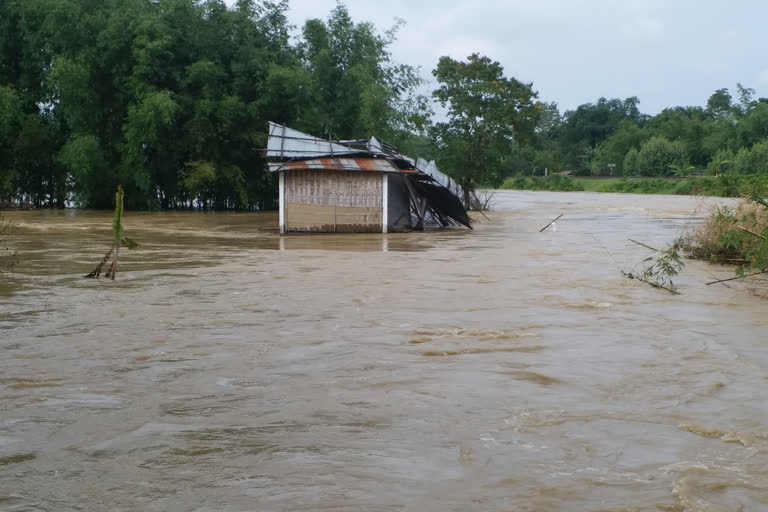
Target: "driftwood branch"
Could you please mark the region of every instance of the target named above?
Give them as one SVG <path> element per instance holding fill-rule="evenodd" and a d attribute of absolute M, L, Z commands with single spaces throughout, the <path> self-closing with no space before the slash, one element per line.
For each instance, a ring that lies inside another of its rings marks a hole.
<path fill-rule="evenodd" d="M 112 255 L 114 250 L 114 246 L 107 251 L 104 257 L 101 261 L 95 268 L 92 272 L 83 277 L 90 278 L 98 278 L 102 272 L 102 269 Z"/>
<path fill-rule="evenodd" d="M 651 250 L 655 252 L 658 252 L 658 249 L 652 247 L 646 244 L 636 241 L 632 239 L 629 239 L 627 240 L 635 244 L 646 248 Z"/>
<path fill-rule="evenodd" d="M 544 231 L 562 217 L 564 216 L 564 212 L 563 214 L 561 214 L 550 222 L 545 226 L 539 230 L 539 232 L 543 232 Z"/>
<path fill-rule="evenodd" d="M 768 273 L 768 270 L 764 271 L 763 271 L 736 277 L 719 280 L 714 281 L 706 283 L 706 285 L 709 285 L 721 283 L 737 280 L 743 279 L 749 277 L 755 276 Z"/>
<path fill-rule="evenodd" d="M 673 288 L 656 283 L 643 278 L 643 277 L 622 271 L 623 275 L 629 279 L 633 279 L 647 284 L 655 288 L 661 289 L 675 295 L 680 295 L 680 292 L 679 292 Z"/>

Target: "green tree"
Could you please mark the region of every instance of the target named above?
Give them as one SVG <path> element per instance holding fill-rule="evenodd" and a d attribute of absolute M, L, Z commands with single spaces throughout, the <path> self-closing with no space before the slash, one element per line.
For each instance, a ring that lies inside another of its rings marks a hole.
<path fill-rule="evenodd" d="M 311 76 L 308 93 L 304 97 L 306 105 L 297 127 L 312 133 L 341 138 L 351 138 L 375 134 L 388 140 L 398 141 L 409 133 L 423 131 L 430 113 L 426 99 L 416 91 L 423 81 L 416 69 L 410 66 L 393 64 L 389 49 L 402 25 L 401 21 L 384 34 L 379 34 L 371 23 L 354 23 L 344 5 L 339 3 L 326 22 L 315 18 L 306 22 L 303 29 L 303 36 L 298 48 L 305 69 Z"/>
<path fill-rule="evenodd" d="M 648 121 L 644 128 L 646 137 L 659 136 L 672 140 L 679 140 L 685 145 L 691 162 L 698 166 L 705 166 L 713 154 L 712 148 L 708 147 L 706 143 L 708 137 L 721 128 L 714 122 L 704 109 L 697 107 L 676 107 L 664 110 L 656 116 Z M 725 129 L 726 123 L 721 127 Z"/>
<path fill-rule="evenodd" d="M 631 97 L 624 100 L 600 98 L 596 103 L 589 103 L 581 105 L 574 110 L 565 112 L 561 133 L 564 146 L 563 157 L 566 165 L 573 168 L 580 174 L 587 174 L 593 166 L 590 158 L 584 156 L 595 154 L 600 157 L 615 158 L 606 154 L 611 152 L 606 148 L 602 153 L 595 151 L 602 142 L 606 140 L 619 129 L 623 122 L 628 122 L 641 127 L 648 117 L 640 113 L 638 106 L 640 102 L 637 97 Z"/>
<path fill-rule="evenodd" d="M 441 148 L 440 167 L 450 174 L 465 191 L 465 203 L 469 205 L 469 194 L 479 185 L 489 185 L 498 186 L 507 173 L 507 158 L 515 146 L 531 141 L 543 108 L 530 84 L 523 83 L 514 78 L 504 76 L 503 67 L 497 62 L 478 54 L 472 54 L 464 62 L 442 57 L 433 73 L 440 86 L 432 94 L 447 111 L 447 120 L 436 125 L 434 133 Z"/>
<path fill-rule="evenodd" d="M 738 112 L 742 115 L 748 115 L 759 103 L 753 99 L 756 92 L 755 89 L 744 87 L 741 83 L 737 83 L 737 87 L 739 99 Z"/>
<path fill-rule="evenodd" d="M 20 97 L 13 87 L 0 85 L 0 205 L 9 202 L 16 197 L 18 178 L 16 168 L 16 158 L 13 151 L 23 116 Z"/>
<path fill-rule="evenodd" d="M 730 145 L 734 146 L 750 146 L 768 137 L 768 104 L 764 103 L 758 103 L 753 107 L 740 119 L 736 128 L 737 136 L 735 142 Z"/>
<path fill-rule="evenodd" d="M 724 117 L 731 113 L 733 108 L 732 101 L 732 96 L 727 88 L 722 88 L 715 91 L 710 97 L 707 102 L 707 110 L 714 118 L 719 119 Z"/>
<path fill-rule="evenodd" d="M 615 132 L 598 146 L 595 151 L 591 163 L 591 168 L 592 174 L 599 175 L 613 174 L 620 175 L 628 174 L 631 175 L 634 171 L 626 172 L 624 163 L 625 157 L 631 149 L 639 148 L 643 141 L 648 138 L 647 131 L 642 128 L 632 121 L 624 120 L 619 125 Z"/>

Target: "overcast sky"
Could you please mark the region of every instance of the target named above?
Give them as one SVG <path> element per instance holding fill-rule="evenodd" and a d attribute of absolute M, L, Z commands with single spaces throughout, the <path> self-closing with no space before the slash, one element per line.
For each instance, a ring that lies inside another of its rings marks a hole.
<path fill-rule="evenodd" d="M 641 111 L 653 114 L 668 106 L 685 105 L 703 105 L 715 89 L 726 87 L 735 95 L 737 81 L 757 90 L 757 96 L 768 96 L 768 31 L 764 28 L 768 15 L 768 0 L 740 0 L 733 2 L 717 0 L 346 0 L 346 5 L 355 21 L 371 21 L 382 30 L 391 26 L 396 16 L 407 22 L 392 50 L 394 61 L 421 66 L 423 76 L 429 76 L 440 56 L 447 55 L 459 59 L 477 51 L 501 62 L 507 75 L 532 83 L 543 101 L 556 101 L 563 110 L 601 98 L 639 96 Z M 291 0 L 290 21 L 300 27 L 307 18 L 326 18 L 336 0 Z"/>

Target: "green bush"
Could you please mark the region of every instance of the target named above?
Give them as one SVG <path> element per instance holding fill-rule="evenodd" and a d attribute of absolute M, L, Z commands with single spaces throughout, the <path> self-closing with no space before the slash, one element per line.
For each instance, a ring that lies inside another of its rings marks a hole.
<path fill-rule="evenodd" d="M 750 148 L 741 148 L 735 156 L 732 167 L 734 173 L 743 175 L 750 174 L 768 174 L 768 139 L 761 142 L 757 143 Z"/>
<path fill-rule="evenodd" d="M 768 174 L 764 175 L 747 175 L 743 176 L 733 175 L 724 175 L 717 177 L 705 177 L 695 178 L 688 180 L 681 180 L 677 193 L 694 195 L 728 197 L 755 196 L 764 197 L 768 196 Z"/>
<path fill-rule="evenodd" d="M 667 176 L 672 175 L 672 167 L 684 168 L 688 167 L 688 158 L 686 146 L 679 140 L 673 141 L 657 136 L 649 139 L 642 144 L 639 151 L 633 149 L 628 152 L 624 161 L 624 174 L 642 176 Z"/>

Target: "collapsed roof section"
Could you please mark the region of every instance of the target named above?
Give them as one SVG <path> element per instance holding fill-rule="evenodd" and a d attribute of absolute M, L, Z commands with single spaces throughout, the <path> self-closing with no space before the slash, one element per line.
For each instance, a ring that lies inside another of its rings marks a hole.
<path fill-rule="evenodd" d="M 318 138 L 270 121 L 267 154 L 270 172 L 280 172 L 298 170 L 370 172 L 400 174 L 409 192 L 411 209 L 416 218 L 416 226 L 424 228 L 425 220 L 432 220 L 444 226 L 463 225 L 471 229 L 471 222 L 461 200 L 463 191 L 451 178 L 439 171 L 434 161 L 428 162 L 421 158 L 415 160 L 402 154 L 393 146 L 375 138 L 335 141 Z"/>
<path fill-rule="evenodd" d="M 462 189 L 448 176 L 439 171 L 434 161 L 428 162 L 420 157 L 416 162 L 415 166 L 418 170 L 431 177 L 436 182 L 449 190 L 449 191 L 460 198 L 463 194 Z"/>

